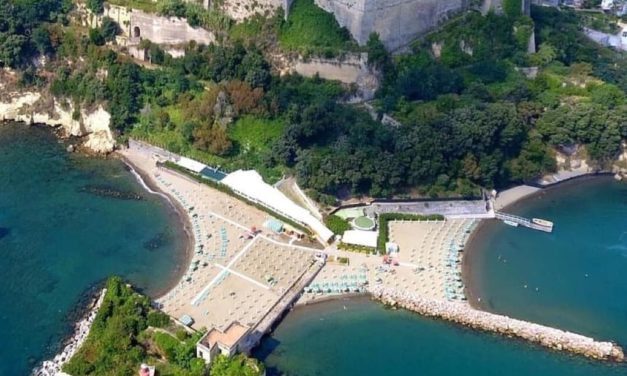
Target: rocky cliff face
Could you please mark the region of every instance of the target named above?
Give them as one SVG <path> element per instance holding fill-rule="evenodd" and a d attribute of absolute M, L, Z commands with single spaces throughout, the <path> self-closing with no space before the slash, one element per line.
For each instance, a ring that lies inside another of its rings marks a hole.
<path fill-rule="evenodd" d="M 81 110 L 77 121 L 73 117 L 74 110 L 71 105 L 63 106 L 55 99 L 47 98 L 39 92 L 14 92 L 12 93 L 4 93 L 0 99 L 0 120 L 6 120 L 21 121 L 31 123 L 41 123 L 53 126 L 61 126 L 63 136 L 68 137 L 72 136 L 81 138 L 85 148 L 93 152 L 103 154 L 109 153 L 114 150 L 116 143 L 109 126 L 111 115 L 99 105 L 94 111 Z M 0 89 L 4 90 L 1 84 Z"/>
<path fill-rule="evenodd" d="M 453 15 L 468 8 L 468 0 L 315 0 L 316 4 L 327 11 L 333 13 L 341 26 L 347 27 L 358 43 L 362 45 L 366 43 L 370 33 L 377 32 L 388 49 L 395 50 L 405 46 L 418 36 L 431 30 Z"/>

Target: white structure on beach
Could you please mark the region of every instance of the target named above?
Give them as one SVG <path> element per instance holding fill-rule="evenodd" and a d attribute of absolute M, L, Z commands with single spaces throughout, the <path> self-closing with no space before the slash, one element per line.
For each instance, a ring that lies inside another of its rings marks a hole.
<path fill-rule="evenodd" d="M 243 197 L 253 202 L 268 208 L 310 229 L 324 242 L 328 242 L 335 234 L 330 230 L 307 210 L 297 205 L 277 189 L 264 182 L 262 177 L 255 170 L 238 170 L 226 176 L 221 182 Z"/>
<path fill-rule="evenodd" d="M 361 246 L 373 248 L 376 248 L 377 244 L 378 232 L 374 231 L 352 230 L 348 230 L 350 231 L 345 231 L 342 237 L 342 242 L 348 244 Z"/>
<path fill-rule="evenodd" d="M 201 173 L 207 166 L 204 164 L 194 160 L 184 157 L 180 157 L 179 159 L 174 162 L 176 164 L 180 166 L 196 173 Z"/>

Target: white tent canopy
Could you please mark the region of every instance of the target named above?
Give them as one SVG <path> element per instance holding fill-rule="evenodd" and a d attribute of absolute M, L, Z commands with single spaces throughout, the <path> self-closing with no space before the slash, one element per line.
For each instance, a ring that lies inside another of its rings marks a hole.
<path fill-rule="evenodd" d="M 288 218 L 308 227 L 324 241 L 328 241 L 334 234 L 330 230 L 307 210 L 297 205 L 277 189 L 264 182 L 261 176 L 255 170 L 238 170 L 226 176 L 221 182 L 248 199 L 261 204 Z"/>
<path fill-rule="evenodd" d="M 348 244 L 376 248 L 377 244 L 378 232 L 374 231 L 352 230 L 348 230 L 350 231 L 345 231 L 342 237 L 342 242 Z"/>
<path fill-rule="evenodd" d="M 200 173 L 203 169 L 207 167 L 207 166 L 197 161 L 184 157 L 180 157 L 179 159 L 175 161 L 176 164 L 187 169 L 197 173 Z"/>

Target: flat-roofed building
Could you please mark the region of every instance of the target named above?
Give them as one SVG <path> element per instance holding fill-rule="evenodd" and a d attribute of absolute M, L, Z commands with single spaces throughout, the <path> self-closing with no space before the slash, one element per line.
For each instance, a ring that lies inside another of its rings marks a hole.
<path fill-rule="evenodd" d="M 210 365 L 215 358 L 220 354 L 230 357 L 239 352 L 242 346 L 246 341 L 250 331 L 249 327 L 242 325 L 238 322 L 233 322 L 223 331 L 217 328 L 212 329 L 200 339 L 196 346 L 197 353 L 197 357 L 204 359 L 206 363 Z"/>

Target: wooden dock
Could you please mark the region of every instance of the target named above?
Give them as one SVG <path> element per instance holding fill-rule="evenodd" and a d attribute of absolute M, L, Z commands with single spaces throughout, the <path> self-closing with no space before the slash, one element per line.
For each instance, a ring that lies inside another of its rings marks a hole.
<path fill-rule="evenodd" d="M 518 216 L 511 214 L 495 211 L 495 218 L 503 221 L 507 221 L 519 224 L 519 225 L 536 230 L 551 233 L 553 229 L 553 226 L 547 226 L 539 224 L 534 222 L 530 219 Z"/>

